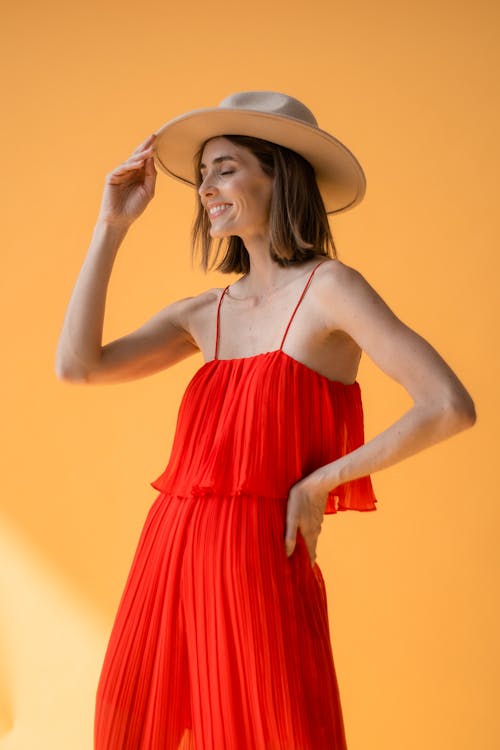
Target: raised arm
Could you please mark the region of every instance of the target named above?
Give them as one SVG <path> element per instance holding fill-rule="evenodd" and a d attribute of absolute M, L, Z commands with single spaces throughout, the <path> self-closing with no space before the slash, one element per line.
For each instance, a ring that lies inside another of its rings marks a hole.
<path fill-rule="evenodd" d="M 126 161 L 107 175 L 99 214 L 88 251 L 71 295 L 57 347 L 55 368 L 57 376 L 65 381 L 83 383 L 113 383 L 143 377 L 165 368 L 199 350 L 186 328 L 189 298 L 172 303 L 135 331 L 103 346 L 102 337 L 107 290 L 114 262 L 120 246 L 130 226 L 142 213 L 154 195 L 156 172 L 152 155 L 155 136 L 152 135 L 138 147 Z"/>

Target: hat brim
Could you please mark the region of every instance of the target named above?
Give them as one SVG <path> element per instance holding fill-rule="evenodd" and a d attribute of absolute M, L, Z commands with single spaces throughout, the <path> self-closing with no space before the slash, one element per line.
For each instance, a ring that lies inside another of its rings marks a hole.
<path fill-rule="evenodd" d="M 173 119 L 157 130 L 154 155 L 157 167 L 173 178 L 191 186 L 196 187 L 195 169 L 193 159 L 196 152 L 207 139 L 224 135 L 242 135 L 260 138 L 286 147 L 302 155 L 314 168 L 319 189 L 328 215 L 353 208 L 363 199 L 366 189 L 365 175 L 357 159 L 345 145 L 325 131 L 288 116 L 263 113 L 250 110 L 223 108 L 218 107 L 196 110 Z"/>

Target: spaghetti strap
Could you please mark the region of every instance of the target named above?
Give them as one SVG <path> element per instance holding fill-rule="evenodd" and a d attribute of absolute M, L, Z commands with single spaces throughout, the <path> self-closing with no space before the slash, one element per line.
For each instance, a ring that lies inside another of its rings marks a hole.
<path fill-rule="evenodd" d="M 281 342 L 279 349 L 281 351 L 287 334 L 294 317 L 299 306 L 305 294 L 312 279 L 313 275 L 317 269 L 325 261 L 320 261 L 313 269 L 310 274 L 300 297 L 294 309 L 290 318 Z"/>
<path fill-rule="evenodd" d="M 281 351 L 290 326 L 297 310 L 305 294 L 314 274 L 317 269 L 324 261 L 320 261 L 312 270 L 309 276 L 301 295 L 293 312 L 290 318 L 281 342 L 279 349 Z M 220 325 L 220 309 L 223 297 L 229 288 L 229 284 L 223 291 L 220 296 L 217 309 L 216 322 L 216 330 L 215 343 L 214 360 L 218 360 L 218 349 Z"/>
<path fill-rule="evenodd" d="M 223 297 L 229 287 L 229 284 L 223 291 L 219 299 L 217 310 L 216 321 L 216 329 L 215 344 L 214 359 L 218 359 L 218 352 L 219 332 L 219 328 L 220 308 Z"/>

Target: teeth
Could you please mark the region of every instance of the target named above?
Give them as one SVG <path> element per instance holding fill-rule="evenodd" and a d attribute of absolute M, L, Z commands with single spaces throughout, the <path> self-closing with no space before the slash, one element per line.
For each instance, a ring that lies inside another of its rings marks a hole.
<path fill-rule="evenodd" d="M 230 204 L 223 204 L 225 205 L 220 205 L 213 207 L 209 209 L 209 215 L 212 216 L 216 215 L 220 213 L 226 209 Z"/>

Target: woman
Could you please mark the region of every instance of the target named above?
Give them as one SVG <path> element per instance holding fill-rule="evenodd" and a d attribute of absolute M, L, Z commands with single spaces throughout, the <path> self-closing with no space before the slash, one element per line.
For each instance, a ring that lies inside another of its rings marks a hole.
<path fill-rule="evenodd" d="M 430 344 L 402 323 L 358 272 L 337 260 L 326 214 L 353 208 L 362 199 L 365 187 L 363 171 L 354 156 L 332 136 L 319 129 L 312 113 L 296 99 L 273 92 L 245 92 L 228 97 L 218 107 L 192 112 L 170 121 L 107 176 L 101 208 L 90 247 L 68 307 L 58 349 L 57 372 L 65 380 L 88 383 L 119 382 L 152 374 L 200 351 L 205 361 L 189 383 L 181 404 L 168 468 L 151 484 L 160 492 L 148 513 L 112 630 L 96 697 L 95 750 L 343 750 L 347 747 L 330 641 L 324 581 L 315 554 L 324 514 L 346 509 L 373 511 L 376 502 L 369 475 L 474 424 L 474 404 L 462 384 Z M 129 227 L 153 197 L 156 177 L 155 160 L 163 171 L 197 188 L 198 210 L 192 242 L 201 244 L 203 269 L 207 270 L 214 240 L 227 246 L 218 270 L 243 274 L 234 284 L 171 303 L 138 330 L 102 346 L 102 329 L 107 285 L 117 251 Z M 395 423 L 364 445 L 361 394 L 356 377 L 362 351 L 410 393 L 414 406 Z"/>

